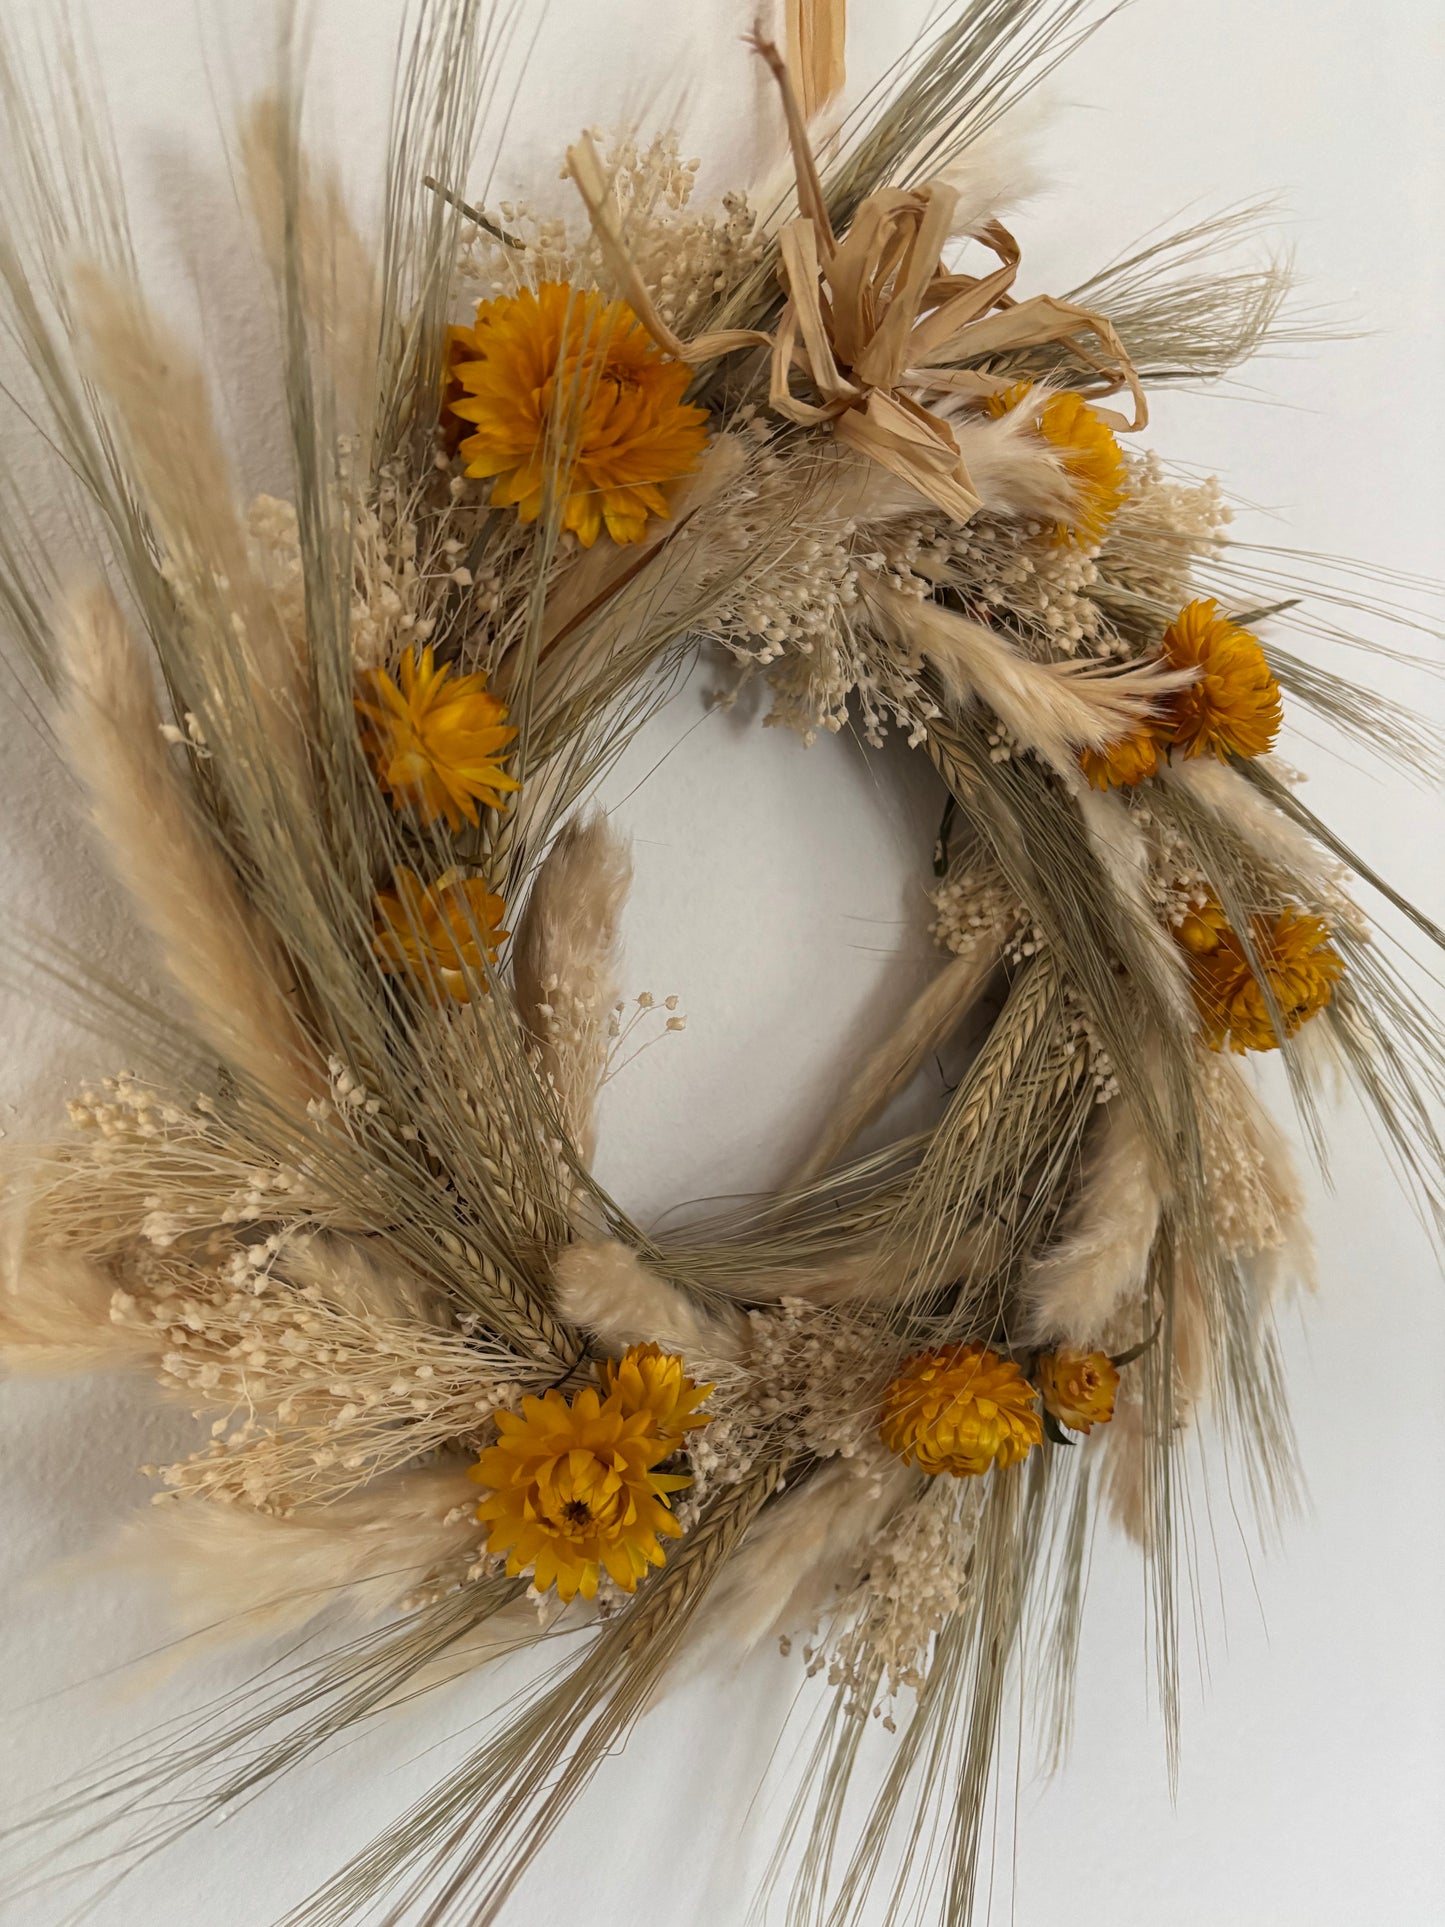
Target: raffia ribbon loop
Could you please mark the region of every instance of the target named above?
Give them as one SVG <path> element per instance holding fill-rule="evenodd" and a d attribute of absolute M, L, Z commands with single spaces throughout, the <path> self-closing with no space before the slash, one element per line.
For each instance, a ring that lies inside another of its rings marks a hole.
<path fill-rule="evenodd" d="M 585 134 L 566 154 L 568 171 L 584 203 L 594 235 L 621 294 L 658 346 L 666 353 L 691 364 L 703 363 L 749 347 L 773 345 L 771 335 L 748 329 L 721 330 L 684 342 L 663 320 L 626 245 L 612 188 L 590 135 Z"/>
<path fill-rule="evenodd" d="M 917 490 L 960 524 L 968 521 L 983 501 L 969 476 L 950 425 L 907 396 L 875 388 L 861 409 L 851 409 L 839 417 L 835 426 L 836 438 L 861 452 Z"/>
<path fill-rule="evenodd" d="M 774 411 L 800 424 L 809 425 L 831 419 L 864 398 L 864 389 L 842 376 L 833 349 L 834 311 L 823 292 L 816 230 L 810 218 L 799 218 L 789 223 L 780 234 L 780 279 L 789 296 L 772 342 L 772 372 L 769 401 Z M 790 371 L 796 360 L 803 363 L 822 398 L 822 407 L 801 401 L 790 393 Z"/>

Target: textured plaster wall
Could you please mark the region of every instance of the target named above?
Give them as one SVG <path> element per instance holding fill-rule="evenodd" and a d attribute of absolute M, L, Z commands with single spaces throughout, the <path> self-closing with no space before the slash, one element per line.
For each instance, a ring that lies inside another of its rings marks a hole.
<path fill-rule="evenodd" d="M 1445 1672 L 1440 1633 L 1444 1333 L 1436 1261 L 1359 1113 L 1346 1104 L 1333 1121 L 1333 1188 L 1314 1178 L 1320 1291 L 1283 1325 L 1310 1503 L 1264 1551 L 1215 1465 L 1188 1526 L 1199 1582 L 1184 1628 L 1185 1740 L 1177 1803 L 1171 1807 L 1144 1654 L 1146 1599 L 1133 1554 L 1105 1535 L 1095 1545 L 1073 1760 L 1048 1783 L 1010 1731 L 994 1839 L 993 1920 L 1095 1927 L 1434 1927 L 1445 1915 Z M 1433 0 L 1364 8 L 1344 0 L 1150 0 L 1124 14 L 1057 78 L 1043 157 L 1052 183 L 1021 222 L 1028 287 L 1068 287 L 1157 224 L 1277 188 L 1308 304 L 1363 332 L 1253 367 L 1229 392 L 1161 401 L 1150 440 L 1232 481 L 1248 538 L 1443 575 L 1441 469 L 1445 24 Z M 609 1092 L 601 1175 L 640 1214 L 761 1184 L 807 1141 L 866 1025 L 903 1002 L 931 968 L 921 900 L 937 802 L 918 762 L 832 740 L 807 754 L 789 737 L 704 711 L 702 672 L 628 756 L 605 795 L 636 839 L 637 883 L 627 926 L 630 986 L 681 994 L 691 1027 L 644 1057 Z M 146 1498 L 136 1465 L 181 1450 L 190 1424 L 133 1385 L 98 1380 L 0 1387 L 0 1787 L 7 1799 L 79 1766 L 153 1716 L 240 1681 L 269 1651 L 203 1653 L 179 1669 L 147 1593 L 90 1557 L 120 1516 Z M 267 326 L 212 133 L 216 115 L 265 68 L 269 10 L 243 0 L 93 0 L 81 8 L 108 79 L 146 260 L 173 308 L 227 365 L 236 465 L 251 486 L 283 488 Z M 809 1699 L 797 1666 L 768 1654 L 732 1682 L 697 1681 L 676 1690 L 587 1797 L 516 1903 L 515 1917 L 739 1927 L 763 1854 L 739 1835 L 790 1704 Z M 505 1683 L 488 1676 L 368 1733 L 263 1805 L 205 1828 L 102 1903 L 106 1927 L 263 1927 L 434 1777 Z M 680 116 L 718 188 L 770 103 L 738 40 L 752 10 L 741 0 L 556 0 L 519 23 L 536 38 L 493 196 L 554 173 L 556 152 L 582 123 Z M 72 790 L 53 768 L 41 729 L 17 711 L 3 722 L 0 884 L 7 913 L 59 931 L 127 980 L 151 983 L 152 960 L 75 826 Z M 1441 796 L 1390 786 L 1306 720 L 1290 750 L 1312 770 L 1311 797 L 1388 876 L 1442 914 Z M 318 113 L 364 197 L 375 161 L 399 5 L 317 0 L 312 63 Z M 113 1069 L 115 1051 L 47 1008 L 39 981 L 4 999 L 0 1122 L 11 1136 L 48 1125 L 81 1072 Z M 878 74 L 925 16 L 918 0 L 854 0 L 856 78 Z M 1368 655 L 1357 669 L 1439 719 L 1440 686 Z M 35 1895 L 3 1915 L 18 1927 L 49 1927 L 66 1916 L 59 1898 Z M 1 421 L 10 476 L 63 528 Z M 753 1817 L 779 1812 L 795 1727 Z M 4 0 L 7 24 L 49 23 L 52 0 Z"/>

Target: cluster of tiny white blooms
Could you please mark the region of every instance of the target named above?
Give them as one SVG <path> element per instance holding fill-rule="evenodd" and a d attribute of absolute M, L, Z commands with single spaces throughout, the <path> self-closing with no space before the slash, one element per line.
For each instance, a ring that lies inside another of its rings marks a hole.
<path fill-rule="evenodd" d="M 692 1531 L 712 1499 L 720 1492 L 740 1484 L 754 1468 L 762 1448 L 762 1433 L 746 1417 L 716 1417 L 705 1431 L 693 1434 L 688 1441 L 687 1468 L 694 1482 L 673 1499 L 673 1511 L 684 1531 Z"/>
<path fill-rule="evenodd" d="M 1201 1099 L 1198 1109 L 1204 1176 L 1210 1200 L 1212 1229 L 1222 1251 L 1244 1257 L 1282 1248 L 1289 1236 L 1277 1187 L 1271 1184 L 1257 1132 L 1242 1108 L 1239 1072 L 1223 1055 L 1202 1050 L 1196 1054 L 1195 1076 Z"/>
<path fill-rule="evenodd" d="M 203 1119 L 180 1109 L 170 1100 L 130 1072 L 121 1072 L 115 1077 L 103 1079 L 98 1088 L 85 1088 L 65 1106 L 71 1123 L 78 1129 L 97 1132 L 103 1140 L 134 1143 L 169 1138 L 184 1130 L 203 1128 Z"/>
<path fill-rule="evenodd" d="M 742 563 L 731 582 L 721 579 L 706 630 L 745 669 L 763 669 L 775 699 L 768 723 L 790 728 L 809 744 L 820 730 L 835 734 L 846 725 L 854 701 L 866 741 L 878 747 L 890 725 L 905 733 L 913 747 L 922 742 L 938 709 L 921 684 L 919 663 L 906 647 L 872 633 L 857 615 L 864 578 L 921 598 L 929 585 L 908 567 L 922 540 L 907 533 L 885 540 L 851 523 L 809 526 L 800 516 L 798 471 L 788 443 L 750 405 L 739 412 L 738 426 L 760 443 L 747 484 L 728 505 L 718 537 Z"/>
<path fill-rule="evenodd" d="M 1217 552 L 1233 515 L 1214 476 L 1198 482 L 1169 478 L 1156 452 L 1128 455 L 1128 494 L 1115 517 L 1099 553 L 1097 574 L 1107 589 L 1113 589 L 1173 611 L 1192 598 L 1191 578 L 1196 562 Z"/>
<path fill-rule="evenodd" d="M 642 991 L 629 1003 L 622 999 L 612 1004 L 607 1014 L 606 1035 L 607 1041 L 606 1068 L 601 1082 L 606 1083 L 652 1045 L 667 1036 L 683 1032 L 687 1026 L 687 1015 L 681 1011 L 679 996 L 672 992 L 659 1000 L 651 991 Z M 549 1023 L 557 1017 L 557 1008 L 543 1006 L 544 1017 Z M 562 995 L 554 989 L 554 997 Z"/>
<path fill-rule="evenodd" d="M 845 1629 L 809 1658 L 811 1672 L 827 1668 L 830 1682 L 853 1690 L 852 1711 L 860 1716 L 870 1711 L 892 1732 L 895 1723 L 887 1704 L 904 1688 L 918 1689 L 925 1680 L 933 1639 L 949 1617 L 963 1609 L 971 1591 L 970 1569 L 984 1481 L 935 1476 L 876 1542 L 866 1575 L 842 1606 L 837 1620 Z M 882 1700 L 871 1707 L 865 1702 L 879 1665 L 885 1674 Z"/>
<path fill-rule="evenodd" d="M 160 726 L 160 732 L 164 740 L 174 746 L 184 745 L 198 757 L 205 758 L 211 754 L 200 721 L 192 711 L 184 711 L 181 726 L 163 722 Z"/>
<path fill-rule="evenodd" d="M 319 1286 L 296 1287 L 272 1272 L 286 1240 L 276 1233 L 207 1268 L 178 1262 L 142 1266 L 132 1288 L 115 1292 L 112 1321 L 158 1335 L 161 1375 L 186 1394 L 197 1411 L 220 1412 L 204 1451 L 158 1471 L 167 1488 L 275 1511 L 338 1494 L 438 1446 L 474 1437 L 497 1408 L 514 1404 L 520 1392 L 505 1363 L 458 1332 L 390 1318 L 335 1303 Z"/>
<path fill-rule="evenodd" d="M 959 595 L 978 619 L 1005 630 L 1029 652 L 1044 659 L 1068 658 L 1080 652 L 1108 655 L 1115 647 L 1090 592 L 1099 574 L 1093 554 L 1072 542 L 1056 542 L 1051 525 L 981 510 L 964 526 L 923 524 L 927 536 L 911 566 Z"/>
<path fill-rule="evenodd" d="M 333 1056 L 328 1059 L 327 1070 L 328 1097 L 309 1100 L 307 1110 L 312 1120 L 319 1124 L 334 1120 L 345 1124 L 377 1117 L 383 1109 L 382 1100 L 368 1088 L 363 1079 L 339 1058 Z"/>
<path fill-rule="evenodd" d="M 754 1406 L 752 1382 L 746 1371 L 714 1368 L 708 1374 L 715 1387 L 704 1408 L 709 1420 L 707 1426 L 688 1435 L 685 1468 L 693 1483 L 672 1500 L 673 1512 L 685 1530 L 691 1530 L 714 1495 L 745 1480 L 767 1443 L 767 1428 Z"/>
<path fill-rule="evenodd" d="M 761 1428 L 777 1430 L 796 1446 L 819 1458 L 853 1457 L 871 1442 L 887 1377 L 886 1365 L 881 1364 L 877 1327 L 844 1312 L 785 1297 L 777 1306 L 748 1312 L 750 1339 L 747 1374 L 750 1413 Z"/>
<path fill-rule="evenodd" d="M 786 438 L 778 436 L 769 421 L 750 403 L 735 416 L 732 428 L 757 444 L 750 461 L 747 487 L 734 491 L 718 521 L 717 539 L 740 564 L 730 590 L 726 585 L 709 617 L 709 633 L 739 660 L 766 668 L 788 653 L 809 657 L 824 651 L 844 612 L 859 600 L 853 549 L 855 530 L 850 522 L 834 527 L 798 521 L 802 502 L 797 473 Z"/>
<path fill-rule="evenodd" d="M 350 622 L 351 655 L 359 670 L 391 663 L 408 644 L 424 644 L 434 630 L 434 620 L 426 611 L 423 572 L 419 564 L 419 539 L 408 493 L 384 470 L 374 500 L 359 499 L 349 505 L 353 540 L 354 572 Z"/>
<path fill-rule="evenodd" d="M 89 1247 L 96 1259 L 141 1271 L 159 1254 L 172 1253 L 191 1262 L 226 1268 L 237 1284 L 260 1279 L 275 1252 L 268 1239 L 255 1235 L 258 1224 L 280 1232 L 308 1228 L 326 1220 L 330 1206 L 314 1172 L 304 1164 L 261 1159 L 253 1147 L 231 1144 L 217 1120 L 211 1100 L 201 1095 L 186 1109 L 127 1073 L 81 1093 L 68 1107 L 79 1136 L 58 1147 L 53 1181 L 38 1193 L 33 1207 L 37 1225 L 50 1222 L 65 1243 L 65 1226 L 82 1201 L 94 1223 L 106 1226 L 105 1238 Z"/>
<path fill-rule="evenodd" d="M 764 250 L 755 217 L 744 194 L 725 194 L 719 213 L 684 215 L 692 199 L 700 164 L 696 159 L 683 160 L 677 133 L 667 131 L 643 147 L 625 135 L 604 145 L 604 165 L 614 190 L 627 249 L 666 324 L 684 337 L 703 326 L 709 310 L 756 267 Z"/>
<path fill-rule="evenodd" d="M 743 193 L 725 193 L 717 211 L 689 213 L 700 161 L 683 158 L 677 133 L 664 133 L 643 146 L 631 135 L 611 136 L 596 127 L 590 133 L 601 154 L 628 251 L 664 323 L 684 338 L 708 328 L 710 310 L 754 271 L 765 248 L 754 213 Z M 559 280 L 583 287 L 607 284 L 606 268 L 594 238 L 581 222 L 540 213 L 522 203 L 502 200 L 490 216 L 521 248 L 512 247 L 484 230 L 473 229 L 464 242 L 458 264 L 461 278 L 485 295 L 510 293 L 523 273 L 533 284 Z M 564 164 L 559 178 L 571 178 Z"/>
<path fill-rule="evenodd" d="M 1071 1049 L 1076 1045 L 1082 1048 L 1093 1088 L 1095 1104 L 1104 1104 L 1120 1094 L 1115 1066 L 1107 1051 L 1100 1041 L 1091 1019 L 1065 984 L 1064 988 L 1065 1000 L 1065 1034 Z"/>
<path fill-rule="evenodd" d="M 267 589 L 272 605 L 299 660 L 305 660 L 307 641 L 305 584 L 297 513 L 292 502 L 262 494 L 248 504 L 245 516 L 249 551 L 253 567 Z"/>
<path fill-rule="evenodd" d="M 1026 917 L 1016 925 L 1003 941 L 1002 952 L 1004 960 L 1016 966 L 1041 954 L 1046 946 L 1046 937 L 1041 925 Z"/>
<path fill-rule="evenodd" d="M 385 470 L 373 490 L 352 481 L 356 452 L 345 442 L 339 444 L 339 507 L 352 536 L 353 570 L 349 631 L 353 660 L 362 670 L 393 662 L 407 645 L 426 643 L 437 625 L 432 610 L 438 594 L 453 586 L 467 588 L 473 609 L 485 614 L 494 604 L 498 584 L 487 578 L 475 580 L 462 561 L 465 545 L 447 516 L 430 518 L 424 535 L 412 484 Z M 306 650 L 305 582 L 296 510 L 287 502 L 260 495 L 247 508 L 247 527 L 251 559 L 290 641 L 303 658 Z M 459 480 L 448 509 L 473 510 L 466 484 Z"/>
<path fill-rule="evenodd" d="M 929 933 L 939 946 L 961 957 L 970 957 L 985 949 L 1011 941 L 1027 922 L 1025 910 L 1006 883 L 1001 873 L 991 866 L 984 865 L 952 874 L 928 893 L 935 912 Z"/>
<path fill-rule="evenodd" d="M 1132 822 L 1147 834 L 1150 856 L 1146 886 L 1162 921 L 1172 930 L 1177 930 L 1189 915 L 1206 907 L 1213 895 L 1207 876 L 1199 867 L 1192 846 L 1168 815 L 1152 807 L 1146 796 L 1135 793 L 1128 802 Z"/>

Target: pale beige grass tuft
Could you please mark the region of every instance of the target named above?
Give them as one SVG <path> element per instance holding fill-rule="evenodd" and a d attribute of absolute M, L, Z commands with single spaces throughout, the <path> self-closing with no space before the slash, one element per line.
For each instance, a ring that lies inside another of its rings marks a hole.
<path fill-rule="evenodd" d="M 1152 1167 L 1148 1143 L 1126 1102 L 1116 1098 L 1108 1106 L 1089 1154 L 1079 1195 L 1059 1240 L 1029 1267 L 1020 1288 L 1025 1343 L 1062 1342 L 1088 1350 L 1102 1342 L 1122 1307 L 1139 1302 L 1165 1199 Z"/>
<path fill-rule="evenodd" d="M 248 908 L 225 858 L 187 794 L 161 732 L 161 718 L 149 671 L 110 592 L 93 586 L 72 595 L 61 616 L 58 635 L 70 680 L 60 728 L 68 760 L 90 795 L 92 814 L 116 872 L 159 944 L 169 971 L 195 1012 L 206 1038 L 228 1064 L 285 1111 L 303 1116 L 308 1100 L 325 1095 L 325 1081 L 302 1033 L 296 1010 L 282 988 L 290 974 L 278 946 Z"/>
<path fill-rule="evenodd" d="M 540 1048 L 542 1066 L 553 1087 L 568 1136 L 583 1162 L 590 1165 L 596 1142 L 596 1103 L 606 1069 L 610 1017 L 616 993 L 620 920 L 632 878 L 629 848 L 600 811 L 585 819 L 574 819 L 561 830 L 536 877 L 512 947 L 516 1000 L 524 1023 Z"/>
<path fill-rule="evenodd" d="M 605 1349 L 620 1351 L 632 1343 L 654 1341 L 666 1351 L 679 1353 L 702 1377 L 737 1363 L 745 1354 L 748 1332 L 745 1315 L 727 1308 L 718 1313 L 703 1306 L 649 1269 L 629 1246 L 611 1240 L 601 1243 L 576 1243 L 561 1254 L 555 1266 L 556 1302 L 560 1317 L 589 1331 Z"/>
<path fill-rule="evenodd" d="M 276 95 L 258 97 L 241 119 L 240 146 L 249 196 L 267 261 L 279 285 L 294 265 L 300 277 L 303 308 L 316 333 L 314 354 L 317 365 L 327 371 L 337 403 L 338 423 L 345 433 L 365 433 L 374 409 L 381 303 L 375 261 L 351 219 L 338 175 L 331 168 L 315 168 L 293 139 L 285 108 Z"/>
<path fill-rule="evenodd" d="M 436 1572 L 456 1568 L 457 1578 L 482 1550 L 482 1535 L 473 1515 L 478 1493 L 463 1464 L 453 1463 L 393 1474 L 349 1498 L 276 1516 L 241 1505 L 182 1499 L 156 1504 L 127 1527 L 119 1548 L 124 1561 L 164 1576 L 178 1623 L 196 1631 L 244 1619 L 246 1632 L 294 1630 L 334 1603 L 358 1614 L 377 1614 L 397 1606 Z"/>
<path fill-rule="evenodd" d="M 766 1641 L 810 1630 L 861 1576 L 880 1531 L 922 1487 L 922 1475 L 881 1453 L 862 1459 L 840 1458 L 829 1461 L 795 1490 L 786 1492 L 756 1520 L 718 1585 L 709 1613 L 708 1637 L 726 1646 L 730 1657 L 740 1659 Z"/>
<path fill-rule="evenodd" d="M 1021 746 L 1036 751 L 1076 793 L 1084 787 L 1077 756 L 1084 747 L 1099 750 L 1126 735 L 1155 712 L 1162 697 L 1192 680 L 1194 671 L 1179 671 L 1153 660 L 1123 667 L 1080 661 L 1038 663 L 1023 655 L 998 633 L 940 606 L 869 583 L 863 591 L 867 608 L 883 630 L 933 666 L 951 703 L 965 709 L 978 702 L 994 713 Z"/>
<path fill-rule="evenodd" d="M 155 1366 L 166 1343 L 163 1332 L 144 1333 L 111 1321 L 111 1306 L 116 1280 L 101 1266 L 75 1252 L 52 1248 L 22 1252 L 6 1264 L 6 1275 L 0 1282 L 0 1362 L 9 1370 L 31 1374 L 82 1371 L 132 1365 Z"/>
<path fill-rule="evenodd" d="M 302 678 L 294 647 L 269 592 L 254 568 L 248 538 L 229 481 L 229 465 L 202 370 L 190 352 L 151 313 L 136 290 L 88 263 L 72 271 L 77 313 L 84 323 L 80 352 L 86 371 L 112 407 L 133 475 L 163 547 L 167 577 L 190 628 L 189 650 L 203 679 L 210 723 L 239 702 L 238 670 L 260 739 L 298 775 L 307 769 Z"/>

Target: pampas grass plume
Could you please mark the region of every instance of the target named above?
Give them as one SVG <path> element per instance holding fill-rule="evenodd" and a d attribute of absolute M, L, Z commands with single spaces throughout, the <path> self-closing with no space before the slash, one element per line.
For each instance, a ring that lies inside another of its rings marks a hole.
<path fill-rule="evenodd" d="M 303 1036 L 296 1011 L 282 989 L 289 973 L 278 948 L 247 907 L 224 855 L 189 798 L 165 743 L 150 673 L 110 592 L 94 585 L 72 594 L 61 614 L 59 633 L 69 686 L 59 728 L 70 765 L 91 796 L 92 815 L 116 873 L 160 945 L 170 973 L 191 1004 L 206 1039 L 236 1071 L 281 1108 L 299 1115 L 324 1084 Z"/>

